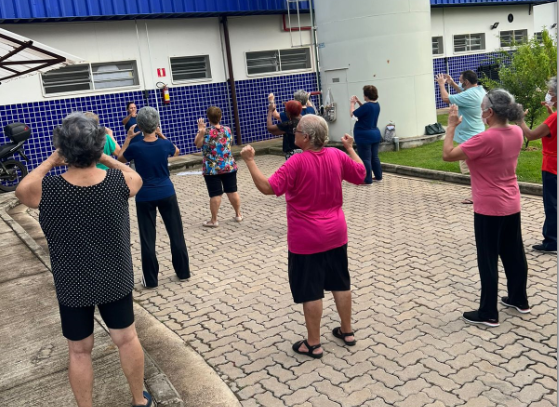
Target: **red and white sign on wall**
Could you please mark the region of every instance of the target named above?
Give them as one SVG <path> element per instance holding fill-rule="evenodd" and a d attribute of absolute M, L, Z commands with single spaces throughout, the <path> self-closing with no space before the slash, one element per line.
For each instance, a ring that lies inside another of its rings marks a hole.
<path fill-rule="evenodd" d="M 166 72 L 165 68 L 157 68 L 157 73 L 158 77 L 164 77 L 166 76 Z"/>

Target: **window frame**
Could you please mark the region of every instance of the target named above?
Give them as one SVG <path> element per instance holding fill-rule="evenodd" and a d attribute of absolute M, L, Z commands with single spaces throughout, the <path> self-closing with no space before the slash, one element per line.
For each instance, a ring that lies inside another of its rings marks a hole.
<path fill-rule="evenodd" d="M 499 38 L 500 48 L 505 49 L 511 49 L 516 48 L 517 45 L 525 43 L 529 41 L 529 36 L 528 29 L 511 29 L 513 30 L 508 30 L 500 31 L 499 34 Z M 502 34 L 504 33 L 508 33 L 510 32 L 512 33 L 512 37 L 515 44 L 509 43 L 509 45 L 503 45 L 503 41 Z M 516 37 L 517 33 L 519 33 L 522 32 L 523 34 L 523 38 L 524 42 L 516 42 Z"/>
<path fill-rule="evenodd" d="M 306 46 L 302 47 L 294 47 L 290 48 L 258 50 L 245 51 L 244 61 L 245 63 L 245 72 L 247 77 L 283 76 L 282 75 L 305 72 L 311 72 L 314 68 L 313 56 L 312 55 L 311 48 Z M 276 65 L 277 70 L 272 72 L 254 73 L 249 73 L 248 58 L 249 53 L 258 53 L 260 52 L 277 52 L 278 57 L 278 61 Z M 284 70 L 282 69 L 281 54 L 282 51 L 289 51 L 299 49 L 305 50 L 308 54 L 309 64 L 309 68 L 303 68 Z"/>
<path fill-rule="evenodd" d="M 191 83 L 212 82 L 213 78 L 211 66 L 211 59 L 209 54 L 199 54 L 195 55 L 189 55 L 169 56 L 168 59 L 170 75 L 172 84 Z M 206 68 L 206 72 L 209 73 L 209 77 L 202 78 L 188 79 L 175 79 L 173 72 L 172 65 L 172 59 L 177 58 L 191 58 L 200 57 L 205 57 L 205 61 L 207 62 Z"/>
<path fill-rule="evenodd" d="M 432 55 L 434 57 L 438 57 L 442 55 L 445 55 L 444 44 L 444 36 L 440 35 L 442 36 L 433 36 L 432 39 L 432 50 L 433 52 L 433 44 L 435 39 L 440 39 L 440 41 L 438 41 L 438 45 L 440 46 L 440 52 L 436 53 L 432 52 Z"/>
<path fill-rule="evenodd" d="M 469 54 L 478 53 L 486 51 L 487 47 L 486 40 L 486 33 L 479 33 L 457 34 L 453 34 L 453 54 Z M 466 50 L 462 51 L 456 51 L 456 37 L 465 37 L 466 41 Z M 479 35 L 481 40 L 480 49 L 471 49 L 471 37 Z"/>
<path fill-rule="evenodd" d="M 42 94 L 44 98 L 71 95 L 93 94 L 102 93 L 116 93 L 125 90 L 137 89 L 141 87 L 140 74 L 137 61 L 132 59 L 127 60 L 92 62 L 87 62 L 83 64 L 70 65 L 43 73 L 40 74 Z M 54 73 L 59 69 L 70 67 L 76 67 L 81 65 L 88 67 L 90 89 L 86 90 L 78 90 L 65 92 L 47 93 L 44 85 L 43 76 Z M 93 73 L 93 65 L 97 66 L 122 64 L 125 63 L 132 63 L 132 70 L 134 74 L 133 79 L 135 83 L 134 85 L 104 88 L 96 88 L 95 85 L 94 75 L 99 73 Z"/>

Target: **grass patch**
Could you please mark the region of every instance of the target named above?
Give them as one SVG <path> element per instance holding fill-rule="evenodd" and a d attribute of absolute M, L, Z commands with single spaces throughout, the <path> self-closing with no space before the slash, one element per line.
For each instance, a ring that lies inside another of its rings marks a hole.
<path fill-rule="evenodd" d="M 397 152 L 393 151 L 379 153 L 379 157 L 382 162 L 406 166 L 458 173 L 460 173 L 458 162 L 446 162 L 442 160 L 442 152 L 443 140 L 410 149 L 403 149 Z M 523 148 L 518 159 L 517 173 L 518 181 L 522 182 L 541 183 L 542 144 L 540 140 L 530 142 L 527 149 Z M 446 127 L 448 120 L 448 114 L 437 115 L 437 121 Z"/>

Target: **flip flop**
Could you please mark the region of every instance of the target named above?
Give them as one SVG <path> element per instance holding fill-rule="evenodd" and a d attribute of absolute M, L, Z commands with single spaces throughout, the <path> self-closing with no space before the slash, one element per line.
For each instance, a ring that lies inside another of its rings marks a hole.
<path fill-rule="evenodd" d="M 473 201 L 470 199 L 464 199 L 464 200 L 460 202 L 463 204 L 473 204 Z"/>
<path fill-rule="evenodd" d="M 341 339 L 343 340 L 345 345 L 349 346 L 353 346 L 356 344 L 356 340 L 350 341 L 346 341 L 345 338 L 350 336 L 354 336 L 353 332 L 348 333 L 344 333 L 341 331 L 341 327 L 336 327 L 332 332 L 332 333 L 336 338 Z"/>
<path fill-rule="evenodd" d="M 293 344 L 292 348 L 296 353 L 304 355 L 311 357 L 315 359 L 319 359 L 322 358 L 324 352 L 317 354 L 313 353 L 313 351 L 321 347 L 321 346 L 320 342 L 318 345 L 313 346 L 309 345 L 306 339 L 297 342 Z M 307 347 L 308 351 L 304 352 L 299 350 L 299 349 L 303 343 Z"/>
<path fill-rule="evenodd" d="M 131 407 L 151 407 L 152 405 L 152 398 L 150 394 L 148 392 L 144 391 L 143 394 L 144 398 L 147 400 L 147 404 L 143 405 L 135 405 Z"/>
<path fill-rule="evenodd" d="M 242 214 L 241 216 L 235 216 L 234 219 L 236 222 L 242 222 L 244 218 L 243 218 Z"/>
<path fill-rule="evenodd" d="M 211 221 L 207 221 L 203 223 L 204 228 L 205 227 L 216 228 L 220 225 L 219 224 L 217 221 L 214 223 L 211 222 Z"/>

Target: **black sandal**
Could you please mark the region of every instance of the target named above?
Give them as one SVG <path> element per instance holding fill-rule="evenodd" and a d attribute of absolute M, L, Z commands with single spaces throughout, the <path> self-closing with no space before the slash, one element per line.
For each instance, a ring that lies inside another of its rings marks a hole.
<path fill-rule="evenodd" d="M 304 355 L 309 356 L 315 359 L 319 359 L 322 358 L 324 352 L 323 352 L 319 354 L 314 354 L 313 351 L 321 347 L 321 344 L 316 345 L 312 346 L 308 344 L 307 340 L 306 339 L 297 342 L 293 344 L 292 348 L 296 353 Z M 303 343 L 307 348 L 309 350 L 305 352 L 299 350 L 299 349 Z"/>
<path fill-rule="evenodd" d="M 356 340 L 350 341 L 346 341 L 345 338 L 351 336 L 355 336 L 353 332 L 348 333 L 344 333 L 341 331 L 341 327 L 336 327 L 332 332 L 332 333 L 336 338 L 341 339 L 343 340 L 345 345 L 349 346 L 353 346 L 356 344 Z"/>

